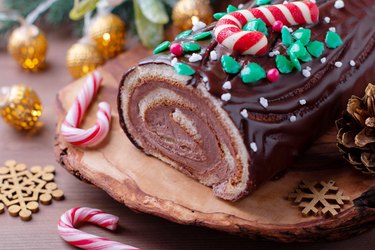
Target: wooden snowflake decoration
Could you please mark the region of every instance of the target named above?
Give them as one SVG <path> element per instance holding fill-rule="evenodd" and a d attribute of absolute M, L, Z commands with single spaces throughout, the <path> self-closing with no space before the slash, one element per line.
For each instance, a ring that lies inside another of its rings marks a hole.
<path fill-rule="evenodd" d="M 39 166 L 32 166 L 29 171 L 24 164 L 17 164 L 16 161 L 10 160 L 5 162 L 5 166 L 0 168 L 0 213 L 4 211 L 5 206 L 11 216 L 20 216 L 22 220 L 30 220 L 32 213 L 37 212 L 39 208 L 39 200 L 42 204 L 47 205 L 51 203 L 52 199 L 59 200 L 63 199 L 64 195 L 62 190 L 58 189 L 57 185 L 53 182 L 54 176 L 54 166 L 47 166 L 43 168 Z"/>
<path fill-rule="evenodd" d="M 343 195 L 343 191 L 339 190 L 339 188 L 335 186 L 335 181 L 332 180 L 327 183 L 323 181 L 319 182 L 312 182 L 302 181 L 301 183 L 295 191 L 295 192 L 290 194 L 289 198 L 294 200 L 294 202 L 299 204 L 298 206 L 302 208 L 302 213 L 305 217 L 310 214 L 322 216 L 328 214 L 335 217 L 344 205 L 346 203 L 350 202 L 350 197 Z"/>

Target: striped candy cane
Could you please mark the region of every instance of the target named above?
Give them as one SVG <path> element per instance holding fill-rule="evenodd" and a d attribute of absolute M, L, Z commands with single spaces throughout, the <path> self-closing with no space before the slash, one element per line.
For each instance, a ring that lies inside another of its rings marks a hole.
<path fill-rule="evenodd" d="M 113 215 L 105 213 L 98 209 L 94 209 L 85 207 L 79 208 L 74 208 L 67 211 L 62 215 L 59 221 L 58 226 L 58 230 L 59 234 L 65 241 L 74 246 L 83 249 L 109 250 L 110 249 L 139 249 L 134 247 L 117 242 L 90 234 L 84 232 L 74 228 L 78 223 L 89 222 L 108 229 L 112 231 L 116 229 L 118 224 L 119 218 Z"/>
<path fill-rule="evenodd" d="M 88 107 L 96 94 L 99 88 L 102 78 L 98 72 L 94 72 L 88 76 L 81 90 L 75 100 L 73 104 L 68 111 L 65 120 L 61 126 L 61 133 L 65 140 L 73 145 L 86 146 L 93 146 L 99 144 L 107 135 L 109 131 L 111 119 L 111 110 L 110 105 L 106 102 L 99 103 L 99 109 L 96 115 L 97 119 L 95 125 L 86 130 L 78 128 Z"/>
<path fill-rule="evenodd" d="M 251 20 L 257 18 L 261 18 L 269 27 L 276 21 L 280 21 L 285 25 L 311 24 L 318 21 L 319 17 L 319 10 L 316 4 L 309 1 L 304 2 L 293 2 L 285 4 L 272 5 L 235 11 L 224 16 L 218 21 L 215 27 L 215 36 L 217 41 L 228 48 L 234 50 L 241 52 L 242 54 L 255 55 L 261 55 L 268 51 L 268 42 L 266 37 L 264 34 L 257 31 L 242 31 L 243 26 Z"/>

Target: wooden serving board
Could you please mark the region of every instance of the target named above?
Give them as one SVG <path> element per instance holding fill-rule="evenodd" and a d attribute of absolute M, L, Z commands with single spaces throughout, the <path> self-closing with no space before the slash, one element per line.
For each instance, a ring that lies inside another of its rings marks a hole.
<path fill-rule="evenodd" d="M 199 225 L 250 237 L 274 240 L 286 242 L 299 241 L 331 240 L 342 239 L 362 232 L 372 227 L 375 221 L 375 178 L 366 176 L 354 170 L 342 159 L 335 145 L 336 130 L 333 129 L 319 139 L 300 159 L 290 170 L 278 179 L 270 181 L 261 187 L 252 195 L 236 203 L 227 202 L 214 197 L 211 189 L 202 185 L 155 158 L 146 156 L 132 145 L 120 127 L 116 107 L 117 87 L 123 73 L 150 52 L 139 46 L 104 65 L 100 70 L 104 77 L 104 81 L 96 102 L 105 100 L 112 104 L 113 118 L 111 130 L 106 141 L 95 149 L 83 149 L 67 144 L 60 135 L 59 128 L 67 110 L 81 87 L 83 80 L 79 80 L 67 86 L 58 93 L 57 100 L 58 123 L 57 127 L 55 151 L 57 159 L 66 169 L 79 178 L 101 188 L 118 201 L 135 210 L 156 215 L 178 223 Z M 336 217 L 303 217 L 297 205 L 287 199 L 289 193 L 293 192 L 301 180 L 314 181 L 324 181 L 335 180 L 337 185 L 351 200 Z M 95 103 L 88 111 L 83 127 L 87 127 L 93 124 L 97 107 Z"/>

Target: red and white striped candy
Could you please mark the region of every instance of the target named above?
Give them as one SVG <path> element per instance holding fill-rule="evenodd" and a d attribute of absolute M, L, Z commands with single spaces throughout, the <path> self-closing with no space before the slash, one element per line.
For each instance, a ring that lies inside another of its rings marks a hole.
<path fill-rule="evenodd" d="M 111 115 L 111 110 L 110 105 L 106 102 L 99 103 L 99 109 L 96 114 L 97 118 L 95 125 L 86 130 L 78 128 L 88 107 L 96 94 L 99 88 L 102 78 L 98 72 L 94 72 L 88 76 L 81 90 L 67 113 L 65 120 L 61 126 L 61 133 L 65 140 L 73 145 L 86 146 L 93 146 L 99 144 L 107 135 L 110 129 Z"/>
<path fill-rule="evenodd" d="M 257 31 L 245 31 L 241 29 L 252 19 L 258 18 L 262 19 L 269 27 L 276 21 L 280 21 L 285 25 L 311 24 L 318 21 L 319 17 L 319 10 L 316 4 L 309 1 L 304 2 L 294 2 L 283 4 L 264 6 L 236 11 L 228 14 L 221 18 L 217 23 L 215 27 L 215 36 L 217 41 L 228 48 L 243 53 L 241 54 L 261 55 L 268 51 L 268 42 L 265 35 Z"/>
<path fill-rule="evenodd" d="M 59 221 L 58 226 L 58 230 L 59 234 L 65 241 L 74 246 L 83 249 L 109 250 L 110 249 L 139 249 L 134 247 L 117 242 L 109 240 L 109 239 L 89 234 L 74 228 L 78 223 L 89 222 L 108 229 L 111 230 L 115 230 L 117 227 L 119 219 L 118 217 L 110 214 L 105 213 L 98 209 L 94 209 L 85 207 L 79 208 L 74 208 L 67 211 L 62 215 Z"/>

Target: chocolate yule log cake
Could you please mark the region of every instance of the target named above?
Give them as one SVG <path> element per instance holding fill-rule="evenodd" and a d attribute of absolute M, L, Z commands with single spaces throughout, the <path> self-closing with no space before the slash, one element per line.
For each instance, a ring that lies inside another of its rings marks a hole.
<path fill-rule="evenodd" d="M 252 192 L 260 185 L 288 167 L 319 136 L 328 128 L 333 126 L 335 118 L 342 112 L 351 94 L 359 95 L 368 83 L 375 81 L 375 0 L 355 0 L 335 1 L 318 1 L 294 2 L 272 1 L 270 6 L 257 6 L 252 2 L 241 9 L 229 6 L 227 12 L 214 14 L 217 22 L 207 26 L 199 22 L 194 25 L 193 30 L 183 32 L 172 42 L 166 41 L 156 48 L 153 56 L 146 58 L 124 75 L 119 88 L 118 105 L 121 126 L 131 141 L 147 154 L 158 158 L 205 185 L 212 187 L 215 195 L 223 199 L 234 201 Z"/>

